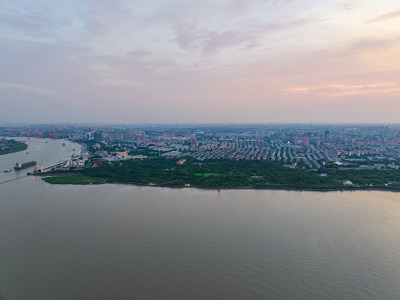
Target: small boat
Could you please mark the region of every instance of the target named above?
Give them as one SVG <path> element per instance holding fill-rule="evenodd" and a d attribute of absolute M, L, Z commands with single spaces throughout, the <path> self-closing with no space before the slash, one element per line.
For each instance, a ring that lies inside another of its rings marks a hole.
<path fill-rule="evenodd" d="M 62 142 L 62 146 L 65 146 L 67 144 L 63 143 Z"/>
<path fill-rule="evenodd" d="M 5 170 L 4 172 L 11 172 L 13 170 L 11 169 L 7 169 L 9 170 Z"/>

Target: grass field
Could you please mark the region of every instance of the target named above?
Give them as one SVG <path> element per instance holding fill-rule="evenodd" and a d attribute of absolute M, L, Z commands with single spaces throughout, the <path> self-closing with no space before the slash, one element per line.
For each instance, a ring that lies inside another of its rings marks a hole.
<path fill-rule="evenodd" d="M 220 176 L 219 174 L 215 173 L 195 173 L 196 176 L 208 177 L 213 176 Z"/>
<path fill-rule="evenodd" d="M 53 184 L 80 184 L 84 185 L 89 184 L 98 184 L 105 183 L 104 179 L 100 178 L 94 178 L 79 174 L 75 174 L 71 175 L 57 176 L 47 177 L 43 179 L 43 180 L 48 183 Z"/>

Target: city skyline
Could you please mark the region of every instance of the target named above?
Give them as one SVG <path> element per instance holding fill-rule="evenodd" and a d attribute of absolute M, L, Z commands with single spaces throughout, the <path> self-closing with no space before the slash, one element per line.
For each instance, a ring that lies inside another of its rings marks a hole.
<path fill-rule="evenodd" d="M 0 121 L 6 123 L 116 123 L 120 124 L 161 123 L 398 123 L 400 87 L 400 36 L 397 29 L 400 25 L 400 5 L 394 1 L 386 0 L 377 4 L 373 1 L 333 1 L 322 3 L 314 0 L 302 1 L 225 0 L 221 1 L 169 1 L 167 5 L 161 1 L 70 1 L 66 3 L 42 0 L 38 1 L 3 1 L 0 16 L 0 40 L 2 52 L 0 59 Z"/>

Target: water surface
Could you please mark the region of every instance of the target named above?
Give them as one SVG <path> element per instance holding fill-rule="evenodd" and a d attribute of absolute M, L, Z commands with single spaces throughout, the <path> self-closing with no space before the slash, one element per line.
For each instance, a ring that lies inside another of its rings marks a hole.
<path fill-rule="evenodd" d="M 400 299 L 400 193 L 369 191 L 320 193 L 316 192 L 229 190 L 220 191 L 191 189 L 175 189 L 121 185 L 78 186 L 66 185 L 51 185 L 33 176 L 0 185 L 0 291 L 2 299 Z M 0 166 L 4 165 L 4 157 L 0 157 Z"/>

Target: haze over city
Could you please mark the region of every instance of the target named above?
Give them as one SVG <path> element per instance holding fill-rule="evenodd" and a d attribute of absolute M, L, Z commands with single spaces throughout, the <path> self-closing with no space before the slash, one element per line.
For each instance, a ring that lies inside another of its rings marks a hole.
<path fill-rule="evenodd" d="M 301 1 L 223 0 L 185 1 L 181 0 L 167 1 L 154 0 L 148 1 L 1 1 L 0 22 L 0 121 L 5 122 L 20 122 L 43 123 L 49 122 L 156 123 L 285 122 L 329 122 L 398 123 L 400 84 L 400 6 L 398 1 Z"/>

